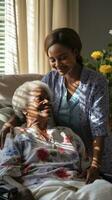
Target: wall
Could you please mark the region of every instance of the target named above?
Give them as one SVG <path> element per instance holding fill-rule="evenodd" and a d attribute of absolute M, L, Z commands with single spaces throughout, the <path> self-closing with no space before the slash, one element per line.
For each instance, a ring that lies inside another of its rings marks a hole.
<path fill-rule="evenodd" d="M 93 50 L 99 50 L 103 48 L 107 45 L 107 43 L 111 41 L 112 43 L 112 36 L 109 34 L 108 33 L 111 28 L 112 30 L 112 0 L 79 0 L 79 33 L 83 44 L 82 55 L 88 57 Z"/>

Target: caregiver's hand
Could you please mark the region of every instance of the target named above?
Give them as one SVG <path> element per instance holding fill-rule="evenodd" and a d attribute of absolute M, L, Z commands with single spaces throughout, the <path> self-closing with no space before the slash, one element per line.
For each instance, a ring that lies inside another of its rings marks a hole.
<path fill-rule="evenodd" d="M 100 178 L 99 173 L 99 168 L 93 167 L 95 166 L 89 166 L 91 167 L 87 170 L 86 183 L 87 184 L 89 184 L 95 181 L 95 180 Z"/>

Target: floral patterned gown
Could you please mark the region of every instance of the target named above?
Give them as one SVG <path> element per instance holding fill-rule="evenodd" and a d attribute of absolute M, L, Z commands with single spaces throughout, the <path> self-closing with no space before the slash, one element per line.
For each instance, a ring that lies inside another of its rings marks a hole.
<path fill-rule="evenodd" d="M 26 186 L 33 184 L 39 184 L 43 183 L 47 179 L 54 179 L 73 180 L 76 174 L 82 172 L 86 168 L 88 164 L 85 153 L 85 148 L 83 143 L 79 136 L 76 135 L 70 128 L 64 127 L 56 127 L 52 129 L 47 129 L 47 138 L 45 138 L 36 133 L 32 128 L 26 128 L 23 133 L 19 127 L 16 127 L 14 130 L 16 134 L 14 138 L 12 136 L 9 132 L 6 139 L 4 148 L 0 152 L 0 177 L 5 176 L 3 175 L 8 175 L 12 177 L 21 177 L 23 181 Z"/>

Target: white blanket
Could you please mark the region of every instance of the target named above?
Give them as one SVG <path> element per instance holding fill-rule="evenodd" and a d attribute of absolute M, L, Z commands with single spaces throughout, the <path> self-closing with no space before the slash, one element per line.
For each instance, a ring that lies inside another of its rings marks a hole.
<path fill-rule="evenodd" d="M 30 186 L 30 188 L 36 200 L 112 200 L 112 184 L 104 180 L 97 180 L 93 183 L 91 184 L 85 185 L 83 181 L 68 181 L 50 180 L 46 180 L 42 185 L 38 187 L 37 185 Z"/>
<path fill-rule="evenodd" d="M 84 181 L 79 180 L 69 181 L 64 181 L 52 179 L 46 179 L 46 181 L 40 185 L 35 184 L 31 184 L 28 188 L 32 191 L 33 195 L 34 196 L 36 200 L 112 200 L 112 184 L 104 180 L 99 179 L 99 180 L 94 181 L 94 183 L 86 185 L 85 185 Z M 23 185 L 15 181 L 15 180 L 8 176 L 4 176 L 3 178 L 6 182 L 11 184 L 21 189 L 23 186 Z"/>

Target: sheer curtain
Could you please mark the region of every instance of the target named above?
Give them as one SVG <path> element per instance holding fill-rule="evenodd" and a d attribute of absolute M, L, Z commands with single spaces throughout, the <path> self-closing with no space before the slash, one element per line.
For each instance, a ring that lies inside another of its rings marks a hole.
<path fill-rule="evenodd" d="M 6 63 L 6 73 L 40 73 L 45 74 L 50 70 L 47 58 L 44 52 L 44 41 L 45 37 L 52 29 L 65 26 L 71 27 L 78 31 L 78 0 L 6 0 L 6 58 L 7 56 Z M 8 44 L 11 44 L 11 39 L 13 42 L 14 48 L 8 48 Z M 9 60 L 11 63 L 11 72 L 9 69 Z M 9 42 L 10 39 L 10 43 Z"/>

